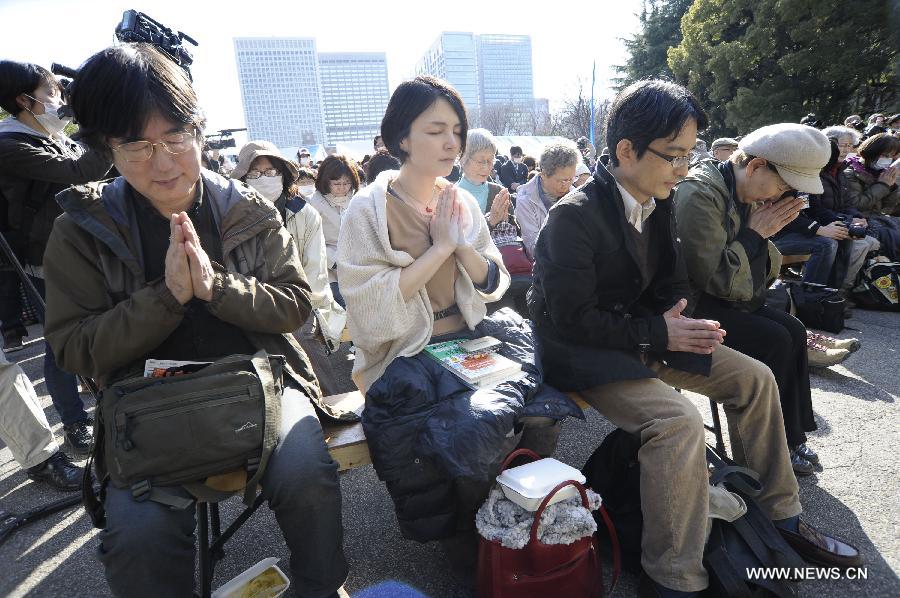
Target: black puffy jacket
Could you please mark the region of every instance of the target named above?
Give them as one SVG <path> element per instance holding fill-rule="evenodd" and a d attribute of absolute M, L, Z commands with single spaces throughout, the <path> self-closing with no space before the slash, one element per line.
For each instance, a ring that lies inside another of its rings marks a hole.
<path fill-rule="evenodd" d="M 568 416 L 583 418 L 582 410 L 563 393 L 543 384 L 543 372 L 536 350 L 532 324 L 511 310 L 502 309 L 481 321 L 472 332 L 466 331 L 455 336 L 462 339 L 492 336 L 504 342 L 501 354 L 520 363 L 527 376 L 519 381 L 503 383 L 494 388 L 474 391 L 423 351 L 413 357 L 397 357 L 366 394 L 363 424 L 373 463 L 380 479 L 386 482 L 393 499 L 401 531 L 405 537 L 422 542 L 447 537 L 455 531 L 457 517 L 452 481 L 457 478 L 485 479 L 496 473 L 490 470 L 502 456 L 497 454 L 507 436 L 521 417 L 540 416 L 561 420 Z"/>

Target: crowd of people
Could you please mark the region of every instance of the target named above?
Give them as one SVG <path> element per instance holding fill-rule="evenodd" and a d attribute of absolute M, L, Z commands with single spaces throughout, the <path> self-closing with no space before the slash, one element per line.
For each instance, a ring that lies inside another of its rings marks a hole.
<path fill-rule="evenodd" d="M 900 259 L 900 117 L 878 114 L 819 130 L 813 121 L 775 124 L 706 145 L 697 139 L 709 122 L 696 97 L 673 82 L 643 81 L 620 91 L 610 107 L 600 155 L 587 139 L 549 144 L 534 158 L 514 145 L 506 156 L 489 130 L 470 128 L 463 99 L 448 83 L 425 75 L 403 83 L 393 92 L 372 151 L 361 163 L 337 153 L 314 164 L 306 147 L 287 158 L 267 139 L 248 142 L 228 175 L 203 165 L 203 113 L 185 72 L 152 46 L 124 44 L 92 55 L 67 90 L 42 66 L 0 61 L 0 106 L 12 115 L 0 124 L 0 228 L 46 301 L 44 380 L 64 426 L 64 447 L 57 446 L 30 383 L 14 363 L 0 362 L 0 435 L 28 476 L 61 489 L 74 490 L 82 472 L 63 451 L 86 455 L 94 439 L 74 376 L 90 377 L 102 390 L 142 369 L 146 359 L 204 361 L 263 350 L 286 357 L 278 441 L 261 484 L 291 553 L 290 568 L 297 595 L 334 596 L 346 578 L 337 465 L 326 451 L 319 414 L 335 414 L 320 399 L 339 391 L 327 355 L 352 338 L 354 384 L 366 395 L 362 421 L 375 469 L 394 501 L 399 525 L 407 539 L 441 542 L 460 576 L 473 575 L 477 542 L 473 518 L 505 456 L 517 446 L 552 455 L 565 418 L 584 416 L 566 393 L 575 391 L 619 428 L 639 435 L 643 526 L 641 593 L 650 596 L 689 596 L 708 587 L 703 559 L 708 501 L 703 419 L 678 388 L 696 391 L 725 406 L 734 459 L 762 476 L 761 507 L 803 557 L 836 567 L 860 564 L 859 551 L 803 521 L 796 477 L 813 473 L 820 461 L 806 434 L 815 430 L 808 368 L 843 361 L 859 344 L 812 334 L 793 315 L 766 305 L 767 289 L 779 273 L 782 254 L 809 254 L 802 279 L 850 292 L 866 258 Z M 99 554 L 114 595 L 189 595 L 193 586 L 193 512 L 135 499 L 130 489 L 107 485 Z M 495 336 L 518 358 L 524 374 L 487 389 L 472 389 L 425 354 L 429 343 Z M 20 349 L 25 335 L 17 273 L 0 270 L 0 316 L 6 353 Z M 78 121 L 77 143 L 62 133 L 69 113 Z M 98 458 L 98 480 L 108 465 Z"/>

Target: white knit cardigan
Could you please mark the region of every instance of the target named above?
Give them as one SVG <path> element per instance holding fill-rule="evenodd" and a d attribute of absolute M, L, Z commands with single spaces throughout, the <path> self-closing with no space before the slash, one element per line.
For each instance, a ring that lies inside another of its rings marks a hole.
<path fill-rule="evenodd" d="M 399 281 L 402 268 L 409 266 L 415 259 L 406 252 L 391 248 L 387 224 L 386 199 L 388 183 L 399 175 L 399 171 L 385 171 L 373 182 L 356 194 L 343 215 L 338 244 L 338 275 L 341 293 L 346 300 L 349 332 L 356 348 L 352 377 L 358 388 L 365 393 L 397 356 L 414 356 L 422 350 L 431 338 L 433 329 L 433 311 L 425 287 L 406 302 L 402 298 Z M 500 281 L 495 291 L 488 294 L 478 291 L 458 259 L 455 288 L 456 302 L 469 329 L 473 329 L 486 315 L 486 303 L 499 300 L 509 286 L 510 278 L 475 199 L 466 191 L 458 189 L 457 194 L 467 207 L 478 230 L 473 246 L 478 253 L 498 265 Z M 442 178 L 437 183 L 442 187 L 451 185 Z"/>

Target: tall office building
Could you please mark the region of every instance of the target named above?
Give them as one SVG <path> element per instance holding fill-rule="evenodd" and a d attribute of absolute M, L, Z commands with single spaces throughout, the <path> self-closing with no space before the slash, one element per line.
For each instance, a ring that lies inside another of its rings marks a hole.
<path fill-rule="evenodd" d="M 425 53 L 416 66 L 416 74 L 421 75 L 425 74 L 435 76 L 448 81 L 461 95 L 470 113 L 477 113 L 480 106 L 479 79 L 477 69 L 477 56 L 475 36 L 471 33 L 457 32 L 444 32 Z"/>
<path fill-rule="evenodd" d="M 523 110 L 533 110 L 534 103 L 531 39 L 526 35 L 483 34 L 476 37 L 478 72 L 481 105 L 500 104 L 513 105 Z"/>
<path fill-rule="evenodd" d="M 234 47 L 245 118 L 249 139 L 262 139 L 270 141 L 280 148 L 326 143 L 319 66 L 315 38 L 234 38 Z"/>
<path fill-rule="evenodd" d="M 484 34 L 480 35 L 464 32 L 444 32 L 421 58 L 416 68 L 416 74 L 429 74 L 445 79 L 459 91 L 467 106 L 474 125 L 505 129 L 493 131 L 497 134 L 524 133 L 532 126 L 534 105 L 531 39 L 526 35 Z"/>
<path fill-rule="evenodd" d="M 326 135 L 329 145 L 342 141 L 371 140 L 380 133 L 380 126 L 389 99 L 386 55 L 382 53 L 347 52 L 343 53 L 322 53 L 318 55 Z"/>

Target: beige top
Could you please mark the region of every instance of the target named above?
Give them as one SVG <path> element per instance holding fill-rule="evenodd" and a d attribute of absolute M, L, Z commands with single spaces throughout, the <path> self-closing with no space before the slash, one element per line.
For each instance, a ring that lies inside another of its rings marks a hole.
<path fill-rule="evenodd" d="M 399 279 L 403 269 L 415 261 L 411 254 L 393 249 L 387 227 L 387 183 L 398 176 L 398 171 L 385 171 L 356 195 L 348 206 L 341 228 L 338 244 L 340 258 L 338 266 L 342 294 L 347 301 L 348 328 L 357 350 L 353 368 L 353 380 L 364 393 L 382 375 L 395 357 L 417 355 L 430 340 L 434 331 L 433 309 L 425 287 L 406 300 L 400 292 Z M 475 199 L 467 191 L 459 190 L 458 195 L 478 227 L 472 245 L 477 252 L 497 265 L 500 278 L 497 288 L 489 294 L 476 289 L 466 271 L 457 263 L 455 298 L 467 328 L 471 330 L 486 316 L 486 304 L 500 299 L 509 286 L 510 278 Z M 440 178 L 435 183 L 442 188 L 451 184 Z"/>
<path fill-rule="evenodd" d="M 407 252 L 412 258 L 417 259 L 427 251 L 432 245 L 429 226 L 431 216 L 422 214 L 414 207 L 397 198 L 389 191 L 386 199 L 387 227 L 391 245 L 394 250 Z M 457 274 L 455 255 L 449 255 L 425 286 L 433 312 L 439 312 L 456 304 L 455 285 Z M 435 321 L 433 334 L 438 335 L 462 330 L 465 326 L 465 321 L 459 313 Z"/>

